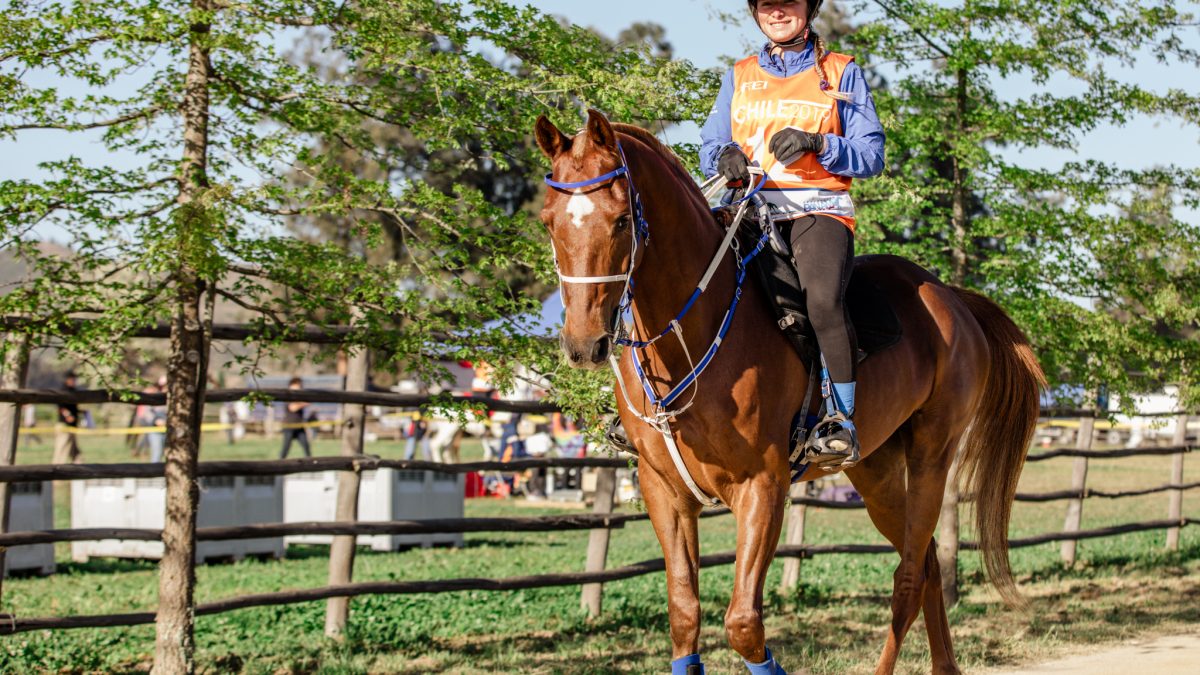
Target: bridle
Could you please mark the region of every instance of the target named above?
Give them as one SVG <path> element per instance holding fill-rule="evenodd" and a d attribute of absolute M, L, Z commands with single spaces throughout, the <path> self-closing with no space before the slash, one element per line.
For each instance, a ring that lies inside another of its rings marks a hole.
<path fill-rule="evenodd" d="M 544 183 L 550 187 L 563 191 L 572 191 L 577 194 L 584 188 L 595 186 L 625 177 L 629 192 L 629 213 L 633 222 L 630 228 L 631 246 L 628 269 L 622 274 L 596 276 L 569 276 L 562 273 L 557 254 L 552 237 L 551 242 L 555 268 L 560 284 L 594 284 L 623 282 L 624 285 L 617 308 L 614 312 L 606 331 L 609 336 L 619 341 L 620 326 L 620 316 L 632 305 L 633 291 L 632 276 L 636 265 L 639 242 L 649 245 L 649 225 L 645 218 L 643 205 L 629 172 L 628 164 L 622 146 L 618 143 L 618 151 L 622 164 L 616 169 L 600 176 L 577 182 L 564 182 L 553 180 L 552 172 L 545 174 Z"/>

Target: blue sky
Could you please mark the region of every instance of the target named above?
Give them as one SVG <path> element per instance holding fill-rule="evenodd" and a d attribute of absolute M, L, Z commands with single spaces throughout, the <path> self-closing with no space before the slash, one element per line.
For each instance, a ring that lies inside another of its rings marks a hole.
<path fill-rule="evenodd" d="M 598 3 L 581 0 L 515 0 L 564 17 L 574 23 L 593 27 L 611 36 L 635 21 L 654 21 L 666 27 L 668 40 L 674 45 L 676 55 L 704 68 L 720 65 L 722 57 L 742 56 L 761 42 L 761 36 L 748 18 L 737 26 L 727 26 L 713 15 L 715 9 L 738 13 L 745 12 L 742 0 L 604 0 Z M 1078 153 L 1041 149 L 1023 153 L 1022 164 L 1051 168 L 1071 159 L 1096 159 L 1108 162 L 1121 162 L 1134 169 L 1166 164 L 1188 167 L 1200 166 L 1200 128 L 1183 128 L 1179 123 L 1146 118 L 1132 120 L 1120 127 L 1103 127 L 1082 138 Z M 82 137 L 52 132 L 23 133 L 16 142 L 0 140 L 0 179 L 38 176 L 37 162 L 49 158 L 55 159 L 75 154 L 90 163 L 123 163 L 121 158 L 106 156 L 96 133 Z M 1200 69 L 1163 66 L 1150 58 L 1142 59 L 1136 72 L 1125 71 L 1122 77 L 1161 92 L 1172 86 L 1193 92 L 1200 91 Z M 682 125 L 666 130 L 666 140 L 677 142 L 697 139 L 698 131 L 694 125 Z M 1023 82 L 1000 83 L 1002 97 L 1029 94 Z M 1200 2 L 1190 0 L 1179 5 L 1200 15 Z M 1189 43 L 1200 50 L 1200 29 L 1194 29 Z"/>

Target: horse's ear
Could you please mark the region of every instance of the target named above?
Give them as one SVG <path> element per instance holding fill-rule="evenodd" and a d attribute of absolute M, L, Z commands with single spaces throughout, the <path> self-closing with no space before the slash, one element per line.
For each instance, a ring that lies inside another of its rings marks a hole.
<path fill-rule="evenodd" d="M 535 138 L 539 147 L 548 158 L 553 160 L 570 147 L 571 139 L 562 133 L 545 115 L 540 115 L 537 120 L 535 126 Z"/>
<path fill-rule="evenodd" d="M 596 146 L 616 153 L 617 147 L 617 140 L 615 132 L 608 119 L 600 112 L 594 109 L 589 109 L 587 129 L 589 139 Z"/>

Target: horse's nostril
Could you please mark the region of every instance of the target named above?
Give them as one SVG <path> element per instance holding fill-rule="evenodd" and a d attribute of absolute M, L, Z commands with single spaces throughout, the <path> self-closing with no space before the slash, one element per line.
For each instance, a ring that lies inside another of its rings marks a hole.
<path fill-rule="evenodd" d="M 595 342 L 592 353 L 592 363 L 599 363 L 608 359 L 612 346 L 611 337 L 605 336 Z"/>

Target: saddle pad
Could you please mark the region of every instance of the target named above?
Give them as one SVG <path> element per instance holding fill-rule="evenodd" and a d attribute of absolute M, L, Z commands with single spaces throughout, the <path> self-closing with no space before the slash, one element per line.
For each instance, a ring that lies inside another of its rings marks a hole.
<path fill-rule="evenodd" d="M 790 258 L 778 254 L 769 245 L 752 261 L 750 266 L 780 327 L 807 365 L 819 360 L 819 352 L 814 331 L 807 315 L 804 295 Z M 903 334 L 897 314 L 872 276 L 869 266 L 864 265 L 872 256 L 861 256 L 856 258 L 845 299 L 857 337 L 860 361 L 897 343 Z M 743 225 L 738 235 L 741 251 L 751 250 L 761 234 L 756 225 L 750 226 Z"/>

